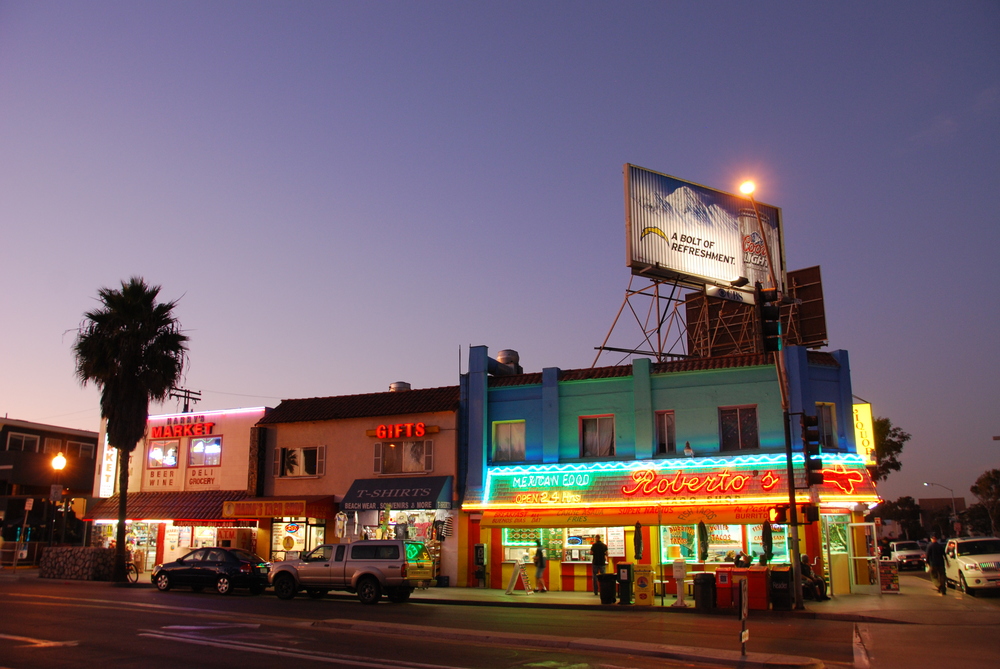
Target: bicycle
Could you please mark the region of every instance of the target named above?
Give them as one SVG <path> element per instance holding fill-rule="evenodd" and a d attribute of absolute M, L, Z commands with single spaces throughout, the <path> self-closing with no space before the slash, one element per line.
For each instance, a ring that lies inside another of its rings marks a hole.
<path fill-rule="evenodd" d="M 137 583 L 139 575 L 137 568 L 133 563 L 129 562 L 126 566 L 126 574 L 128 582 L 133 583 Z"/>

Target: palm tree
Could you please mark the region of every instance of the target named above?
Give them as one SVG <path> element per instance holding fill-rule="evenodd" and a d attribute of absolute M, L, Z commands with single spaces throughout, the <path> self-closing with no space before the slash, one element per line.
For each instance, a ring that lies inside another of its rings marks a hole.
<path fill-rule="evenodd" d="M 185 360 L 187 336 L 181 333 L 180 325 L 172 313 L 177 302 L 157 303 L 160 286 L 148 286 L 142 278 L 132 277 L 127 283 L 123 281 L 120 289 L 100 288 L 99 293 L 101 307 L 85 314 L 74 345 L 76 360 L 76 375 L 83 385 L 93 381 L 101 390 L 101 417 L 107 420 L 108 443 L 119 451 L 119 511 L 113 580 L 120 582 L 126 581 L 126 553 L 125 530 L 129 456 L 145 434 L 150 400 L 163 401 L 180 378 Z"/>

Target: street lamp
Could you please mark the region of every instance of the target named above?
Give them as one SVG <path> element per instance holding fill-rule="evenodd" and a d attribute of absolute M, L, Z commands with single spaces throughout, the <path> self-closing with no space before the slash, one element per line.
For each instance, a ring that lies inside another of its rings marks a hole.
<path fill-rule="evenodd" d="M 954 491 L 950 488 L 941 484 L 932 482 L 923 482 L 923 486 L 936 486 L 948 490 L 951 496 L 951 502 L 953 511 L 952 518 L 952 522 L 957 521 L 958 517 L 957 512 L 954 494 Z"/>
<path fill-rule="evenodd" d="M 62 473 L 67 463 L 67 460 L 61 451 L 51 460 L 51 465 L 56 474 L 56 483 L 58 487 L 59 494 L 59 498 L 63 503 L 61 528 L 60 537 L 60 543 L 63 543 L 65 539 L 65 532 L 66 510 L 65 503 L 62 492 Z M 53 527 L 50 536 L 50 546 L 52 543 L 52 536 L 54 532 L 55 519 L 53 516 Z M 49 496 L 54 498 L 54 489 L 53 494 Z"/>
<path fill-rule="evenodd" d="M 787 377 L 784 365 L 784 359 L 780 351 L 774 351 L 774 361 L 779 383 L 783 413 L 789 510 L 789 527 L 791 536 L 792 568 L 792 591 L 795 610 L 804 610 L 801 577 L 801 556 L 799 542 L 796 491 L 794 483 L 794 469 L 791 439 L 789 390 Z M 764 247 L 770 285 L 780 295 L 781 286 L 777 282 L 768 239 L 753 193 L 756 185 L 748 180 L 740 185 L 739 190 L 750 199 L 757 225 Z"/>

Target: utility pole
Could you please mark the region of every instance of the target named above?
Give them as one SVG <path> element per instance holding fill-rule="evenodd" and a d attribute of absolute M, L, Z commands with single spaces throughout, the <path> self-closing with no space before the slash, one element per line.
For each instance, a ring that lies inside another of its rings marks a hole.
<path fill-rule="evenodd" d="M 184 403 L 182 412 L 186 413 L 190 412 L 190 403 L 200 401 L 201 395 L 201 391 L 196 391 L 180 388 L 171 388 L 169 396 L 171 398 L 183 399 Z"/>

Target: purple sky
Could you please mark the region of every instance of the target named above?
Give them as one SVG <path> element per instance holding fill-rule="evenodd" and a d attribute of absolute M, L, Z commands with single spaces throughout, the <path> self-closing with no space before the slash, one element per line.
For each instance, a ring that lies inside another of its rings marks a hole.
<path fill-rule="evenodd" d="M 589 367 L 627 288 L 621 165 L 627 162 L 732 192 L 746 176 L 758 181 L 758 199 L 783 208 L 788 267 L 822 266 L 831 348 L 850 351 L 855 393 L 914 436 L 903 454 L 904 468 L 880 488 L 884 497 L 948 495 L 919 485 L 929 479 L 964 495 L 981 471 L 1000 466 L 1000 436 L 997 269 L 1000 244 L 1000 10 L 995 2 L 877 2 L 873 3 L 588 2 L 0 2 L 0 275 L 4 326 L 0 335 L 0 411 L 12 418 L 97 430 L 98 390 L 75 382 L 71 346 L 83 312 L 95 306 L 96 290 L 136 274 L 163 286 L 192 342 L 184 386 L 204 392 L 199 410 L 275 404 L 282 398 L 377 392 L 402 379 L 419 388 L 455 384 L 468 344 L 517 349 L 525 369 Z"/>

